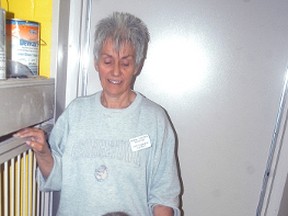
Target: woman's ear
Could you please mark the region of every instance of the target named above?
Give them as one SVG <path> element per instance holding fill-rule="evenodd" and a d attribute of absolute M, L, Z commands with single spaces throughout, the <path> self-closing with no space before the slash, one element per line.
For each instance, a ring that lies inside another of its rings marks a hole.
<path fill-rule="evenodd" d="M 94 61 L 94 67 L 97 72 L 99 71 L 98 68 L 99 70 L 98 63 L 98 62 L 95 58 Z"/>
<path fill-rule="evenodd" d="M 139 72 L 139 69 L 137 67 L 134 72 L 134 76 L 137 76 Z"/>
<path fill-rule="evenodd" d="M 143 65 L 143 63 L 140 63 L 136 68 L 135 73 L 134 71 L 134 76 L 138 76 L 140 73 L 142 69 Z"/>

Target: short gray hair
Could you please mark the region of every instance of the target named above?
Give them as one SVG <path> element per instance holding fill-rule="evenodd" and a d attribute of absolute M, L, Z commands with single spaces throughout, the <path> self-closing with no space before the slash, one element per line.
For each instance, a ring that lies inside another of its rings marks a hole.
<path fill-rule="evenodd" d="M 112 15 L 99 21 L 96 27 L 94 38 L 94 47 L 93 52 L 95 60 L 98 62 L 99 54 L 103 46 L 107 39 L 112 39 L 116 50 L 119 50 L 120 46 L 124 43 L 131 43 L 135 51 L 135 60 L 136 66 L 142 66 L 146 57 L 148 45 L 150 38 L 149 32 L 146 25 L 143 22 L 143 21 L 131 14 L 127 13 L 118 12 L 114 12 Z"/>

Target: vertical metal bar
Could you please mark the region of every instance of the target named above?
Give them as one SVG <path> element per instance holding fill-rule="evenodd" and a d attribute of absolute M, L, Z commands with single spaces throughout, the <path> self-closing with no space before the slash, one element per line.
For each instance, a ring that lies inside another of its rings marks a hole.
<path fill-rule="evenodd" d="M 44 196 L 43 203 L 43 215 L 48 215 L 48 210 L 47 212 L 48 209 L 47 208 L 48 204 L 47 206 L 47 199 L 48 201 L 47 196 L 47 192 L 43 192 L 43 198 Z"/>
<path fill-rule="evenodd" d="M 28 215 L 31 215 L 32 194 L 31 195 L 32 191 L 32 151 L 30 148 L 28 151 L 28 173 L 27 171 L 28 177 Z"/>
<path fill-rule="evenodd" d="M 52 216 L 53 210 L 52 212 L 53 206 L 53 192 L 49 192 L 50 197 L 49 202 L 49 212 L 50 214 L 48 215 Z"/>
<path fill-rule="evenodd" d="M 256 215 L 259 216 L 261 215 L 266 194 L 267 190 L 267 187 L 271 172 L 273 160 L 275 155 L 275 151 L 281 125 L 282 125 L 283 119 L 284 110 L 287 98 L 288 84 L 287 86 L 288 80 L 288 67 L 286 70 L 284 85 L 281 96 L 277 115 L 276 122 L 269 151 L 268 159 L 266 163 L 266 167 L 263 179 L 262 187 L 258 204 L 256 212 Z"/>
<path fill-rule="evenodd" d="M 87 95 L 88 79 L 88 67 L 90 56 L 89 58 L 90 50 L 90 46 L 91 16 L 92 4 L 92 0 L 87 0 L 89 1 L 82 1 L 81 5 L 82 5 L 81 17 L 80 26 L 80 40 L 79 38 L 80 46 L 79 44 L 80 50 L 80 60 L 79 69 L 78 86 L 80 83 L 81 89 L 80 96 L 84 96 Z"/>
<path fill-rule="evenodd" d="M 41 205 L 40 203 L 41 207 L 41 215 L 44 215 L 45 211 L 44 212 L 45 208 L 44 209 L 45 205 L 45 193 L 43 192 L 41 192 Z"/>
<path fill-rule="evenodd" d="M 11 185 L 10 190 L 10 215 L 15 215 L 14 210 L 15 212 L 15 160 L 13 157 L 11 160 L 10 175 L 10 179 L 11 177 L 10 182 Z"/>
<path fill-rule="evenodd" d="M 35 216 L 36 208 L 36 198 L 37 194 L 36 187 L 36 182 L 34 178 L 33 182 L 32 191 L 33 196 L 32 199 L 32 216 Z M 35 179 L 36 175 L 36 161 L 34 153 L 33 155 L 33 176 Z"/>
<path fill-rule="evenodd" d="M 21 195 L 21 155 L 20 153 L 17 157 L 17 179 L 16 186 L 17 184 L 16 191 L 16 206 L 17 216 L 20 216 L 20 211 L 21 213 L 20 207 L 21 209 L 20 205 Z"/>
<path fill-rule="evenodd" d="M 45 203 L 46 215 L 50 216 L 50 206 L 51 196 L 51 192 L 47 192 L 45 193 L 46 199 L 45 198 L 46 201 Z"/>
<path fill-rule="evenodd" d="M 8 189 L 9 185 L 8 180 L 8 162 L 6 162 L 8 161 L 4 162 L 4 216 L 8 216 L 8 202 L 9 198 L 8 193 Z"/>
<path fill-rule="evenodd" d="M 23 162 L 23 166 L 21 167 L 23 167 L 22 174 L 23 175 L 22 182 L 22 193 L 23 191 L 22 196 L 22 216 L 25 216 L 26 215 L 27 199 L 27 195 L 26 178 L 26 155 L 27 155 L 25 151 L 23 154 L 23 159 L 22 157 Z"/>
<path fill-rule="evenodd" d="M 36 204 L 37 208 L 37 216 L 39 216 L 41 212 L 41 203 L 40 199 L 41 195 L 39 189 L 37 192 L 37 206 Z"/>
<path fill-rule="evenodd" d="M 0 164 L 0 194 L 3 194 L 2 188 L 3 186 L 2 175 L 3 177 L 2 173 L 3 171 L 2 167 L 3 169 L 3 164 Z M 2 215 L 2 212 L 3 208 L 2 207 L 3 203 L 3 199 L 1 197 L 0 204 L 0 215 Z"/>

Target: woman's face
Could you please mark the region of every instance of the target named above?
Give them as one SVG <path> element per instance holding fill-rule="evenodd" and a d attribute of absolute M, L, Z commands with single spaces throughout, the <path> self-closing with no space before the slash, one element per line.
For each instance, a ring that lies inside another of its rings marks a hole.
<path fill-rule="evenodd" d="M 133 47 L 130 43 L 126 43 L 122 45 L 118 51 L 115 50 L 112 40 L 107 40 L 104 44 L 102 49 L 99 55 L 98 61 L 95 63 L 95 67 L 99 74 L 100 79 L 103 90 L 103 93 L 107 96 L 120 98 L 120 97 L 130 93 L 134 75 L 136 74 L 137 70 L 135 63 L 135 52 Z"/>

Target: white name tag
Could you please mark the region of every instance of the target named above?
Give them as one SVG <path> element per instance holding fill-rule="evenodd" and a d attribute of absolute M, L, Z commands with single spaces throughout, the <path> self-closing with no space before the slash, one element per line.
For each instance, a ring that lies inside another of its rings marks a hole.
<path fill-rule="evenodd" d="M 148 135 L 141 135 L 143 136 L 139 136 L 134 138 L 129 139 L 130 145 L 133 152 L 137 151 L 151 147 L 151 144 L 150 139 Z"/>

